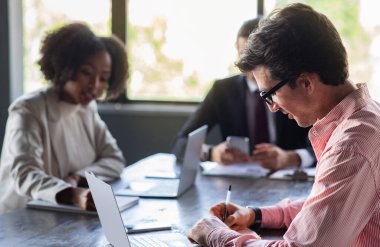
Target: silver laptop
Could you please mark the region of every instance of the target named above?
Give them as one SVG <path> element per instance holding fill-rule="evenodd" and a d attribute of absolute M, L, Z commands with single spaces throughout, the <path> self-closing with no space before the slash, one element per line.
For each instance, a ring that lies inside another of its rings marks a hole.
<path fill-rule="evenodd" d="M 137 181 L 131 181 L 126 188 L 116 191 L 115 194 L 117 195 L 138 196 L 143 197 L 166 198 L 177 198 L 192 186 L 194 183 L 200 163 L 200 156 L 202 145 L 204 142 L 207 131 L 207 124 L 201 127 L 188 134 L 188 139 L 183 162 L 181 169 L 180 174 L 178 179 L 155 179 L 147 178 Z"/>
<path fill-rule="evenodd" d="M 155 247 L 159 246 L 178 247 L 193 246 L 185 236 L 180 233 L 174 232 L 146 235 L 147 234 L 142 235 L 128 236 L 127 232 L 124 226 L 122 218 L 111 186 L 99 179 L 93 174 L 86 172 L 86 177 L 98 214 L 103 230 L 107 240 L 111 246 L 119 247 L 137 247 L 142 246 L 146 247 L 151 246 Z"/>

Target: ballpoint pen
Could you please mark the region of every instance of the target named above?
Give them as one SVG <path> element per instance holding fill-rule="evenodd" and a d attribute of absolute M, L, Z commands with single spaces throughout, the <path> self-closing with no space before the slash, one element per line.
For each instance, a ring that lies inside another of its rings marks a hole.
<path fill-rule="evenodd" d="M 231 192 L 231 185 L 229 185 L 229 186 L 226 197 L 225 204 L 224 214 L 222 219 L 223 221 L 224 222 L 227 217 L 228 209 L 227 211 L 227 206 L 230 202 Z"/>

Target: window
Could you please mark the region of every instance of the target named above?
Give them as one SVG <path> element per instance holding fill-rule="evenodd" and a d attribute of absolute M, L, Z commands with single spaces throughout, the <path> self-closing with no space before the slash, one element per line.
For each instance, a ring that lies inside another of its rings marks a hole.
<path fill-rule="evenodd" d="M 39 51 L 41 43 L 47 31 L 60 26 L 71 21 L 82 21 L 87 23 L 97 35 L 111 35 L 110 23 L 111 17 L 111 0 L 96 0 L 96 4 L 91 0 L 82 0 L 78 1 L 74 0 L 23 0 L 23 24 L 24 62 L 24 83 L 23 87 L 25 93 L 33 91 L 45 86 L 46 83 L 39 69 L 37 62 L 40 57 Z"/>
<path fill-rule="evenodd" d="M 376 1 L 364 0 L 355 1 L 349 0 L 332 1 L 324 0 L 299 0 L 295 1 L 283 0 L 273 1 L 265 1 L 265 12 L 269 13 L 275 8 L 282 7 L 293 2 L 301 2 L 309 5 L 318 11 L 324 13 L 333 23 L 337 29 L 342 39 L 348 54 L 349 70 L 350 80 L 356 83 L 366 82 L 369 88 L 370 93 L 373 98 L 378 101 L 380 100 L 380 20 L 376 6 Z"/>
<path fill-rule="evenodd" d="M 237 32 L 240 26 L 244 21 L 257 16 L 257 1 L 247 0 L 236 0 L 232 1 L 218 0 L 189 0 L 185 1 L 169 0 L 128 0 L 128 13 L 127 38 L 130 66 L 130 78 L 127 93 L 129 99 L 136 100 L 190 101 L 198 101 L 202 100 L 215 79 L 238 73 L 234 65 L 237 57 L 235 42 Z"/>
<path fill-rule="evenodd" d="M 215 79 L 238 73 L 234 65 L 236 59 L 235 42 L 236 33 L 243 21 L 257 16 L 257 1 L 247 0 L 226 1 L 212 0 L 205 1 L 199 0 L 178 1 L 174 0 L 128 0 L 127 42 L 128 46 L 131 76 L 128 83 L 127 98 L 134 100 L 165 101 L 201 101 Z M 23 2 L 24 48 L 24 92 L 34 91 L 46 85 L 37 65 L 40 56 L 39 51 L 41 41 L 47 31 L 70 21 L 86 21 L 96 33 L 102 35 L 109 35 L 111 31 L 111 8 L 112 0 L 96 0 L 96 4 L 91 0 L 83 0 L 79 1 L 71 0 L 29 0 Z"/>
<path fill-rule="evenodd" d="M 94 0 L 23 0 L 24 46 L 24 92 L 30 92 L 44 86 L 44 80 L 36 63 L 39 57 L 39 47 L 46 31 L 70 21 L 86 21 L 98 35 L 110 35 L 112 22 L 111 9 L 112 2 L 127 1 L 127 33 L 126 41 L 129 54 L 130 76 L 127 87 L 127 98 L 131 100 L 155 101 L 196 102 L 202 100 L 215 80 L 239 73 L 234 64 L 237 57 L 235 46 L 235 40 L 238 29 L 245 20 L 257 17 L 257 7 L 263 1 L 239 0 L 232 1 L 224 0 L 189 0 L 183 1 L 169 0 L 96 0 L 96 5 Z M 348 51 L 350 69 L 350 79 L 355 82 L 367 82 L 373 98 L 380 100 L 380 24 L 374 1 L 364 0 L 355 1 L 349 0 L 332 1 L 322 0 L 301 0 L 329 17 L 337 28 Z M 296 1 L 284 0 L 264 0 L 265 15 L 274 9 Z"/>

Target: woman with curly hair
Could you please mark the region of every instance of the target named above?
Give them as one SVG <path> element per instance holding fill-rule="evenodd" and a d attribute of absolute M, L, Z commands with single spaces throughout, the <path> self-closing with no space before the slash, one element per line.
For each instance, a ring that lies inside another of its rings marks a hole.
<path fill-rule="evenodd" d="M 94 205 L 84 175 L 84 171 L 90 171 L 105 180 L 112 180 L 119 177 L 125 163 L 124 157 L 115 140 L 97 112 L 96 99 L 101 98 L 108 100 L 117 97 L 125 88 L 125 82 L 128 76 L 128 65 L 125 47 L 119 39 L 113 36 L 99 38 L 85 25 L 81 23 L 73 23 L 64 26 L 48 34 L 42 43 L 40 65 L 43 75 L 51 84 L 48 88 L 20 97 L 10 106 L 0 165 L 0 212 L 5 212 L 18 207 L 24 207 L 30 199 L 39 199 L 55 203 L 61 203 L 77 205 L 84 209 L 94 210 Z"/>

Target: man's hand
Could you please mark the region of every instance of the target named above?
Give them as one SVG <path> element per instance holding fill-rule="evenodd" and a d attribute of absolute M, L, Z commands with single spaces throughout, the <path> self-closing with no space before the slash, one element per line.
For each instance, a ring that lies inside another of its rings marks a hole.
<path fill-rule="evenodd" d="M 289 167 L 295 167 L 300 166 L 301 162 L 300 158 L 296 152 L 292 151 L 286 151 L 282 149 L 275 145 L 267 143 L 263 143 L 255 146 L 252 157 L 252 160 L 258 162 L 265 168 L 272 170 L 277 170 Z"/>
<path fill-rule="evenodd" d="M 212 161 L 216 162 L 222 165 L 227 165 L 235 163 L 244 163 L 250 161 L 250 157 L 239 150 L 231 147 L 229 147 L 227 142 L 222 142 L 212 148 Z"/>
<path fill-rule="evenodd" d="M 231 203 L 230 202 L 227 206 L 227 217 L 224 222 L 226 225 L 232 229 L 237 231 L 245 229 L 252 225 L 255 219 L 255 214 L 253 210 L 244 207 Z M 223 217 L 224 212 L 225 208 L 225 204 L 226 203 L 222 202 L 213 206 L 209 209 L 209 213 L 214 216 L 215 216 L 220 219 L 224 218 Z"/>
<path fill-rule="evenodd" d="M 215 217 L 211 217 L 209 218 L 205 218 L 198 221 L 192 228 L 189 234 L 188 233 L 188 238 L 192 243 L 196 243 L 202 246 L 207 246 L 207 238 L 209 234 L 213 231 L 218 228 L 227 228 L 227 226 L 221 221 L 217 218 Z"/>

